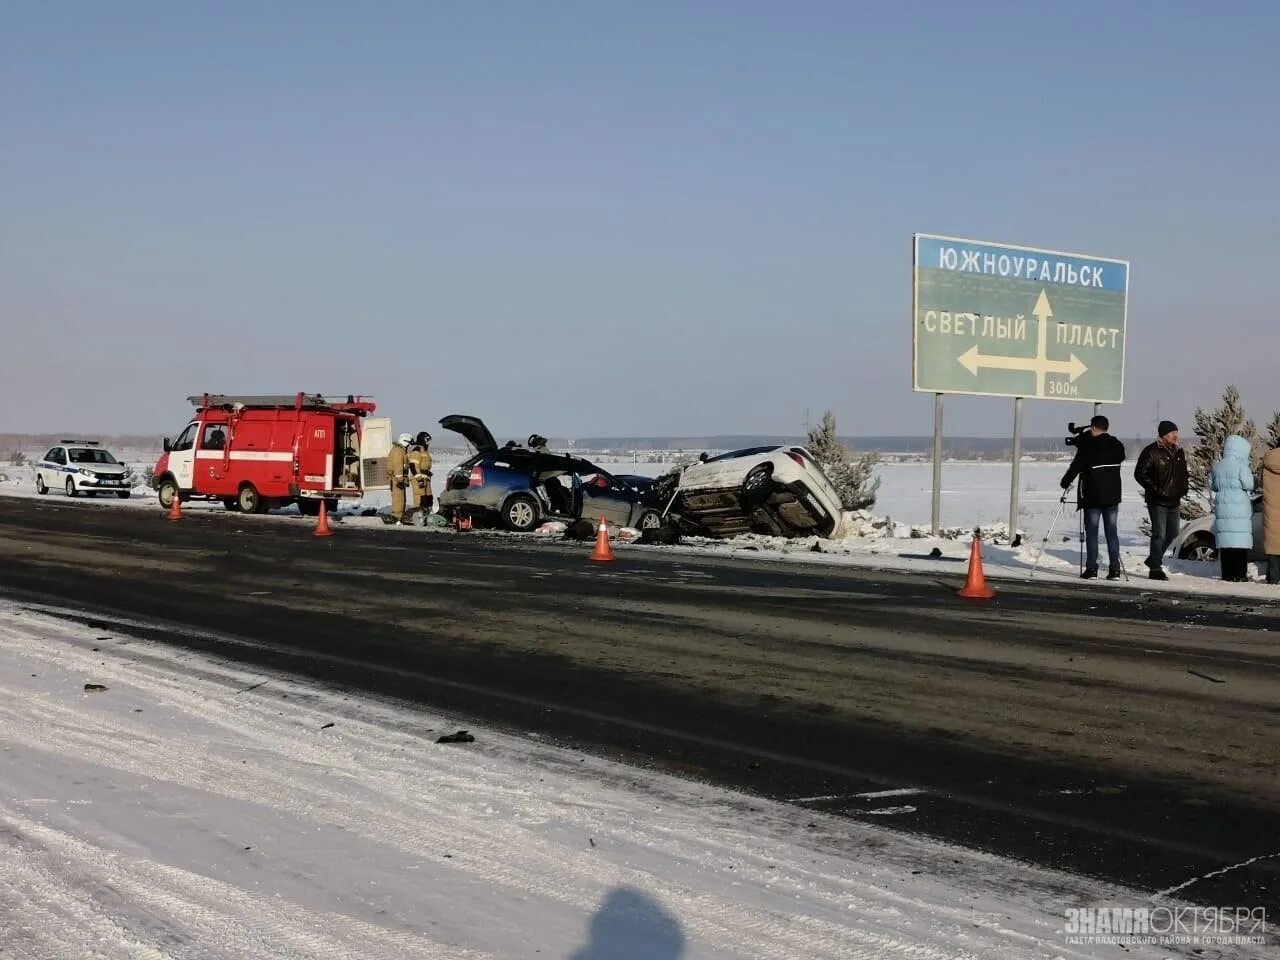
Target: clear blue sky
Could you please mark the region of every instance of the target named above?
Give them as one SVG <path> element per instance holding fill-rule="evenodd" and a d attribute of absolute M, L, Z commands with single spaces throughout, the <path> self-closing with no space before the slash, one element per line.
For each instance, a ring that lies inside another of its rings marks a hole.
<path fill-rule="evenodd" d="M 1258 417 L 1280 405 L 1274 284 L 1279 249 L 1276 4 L 702 3 L 121 4 L 6 4 L 0 22 L 0 430 L 169 431 L 180 426 L 189 392 L 369 391 L 402 428 L 431 427 L 446 412 L 477 412 L 501 434 L 599 435 L 788 432 L 830 407 L 846 433 L 929 433 L 933 401 L 910 392 L 910 244 L 913 231 L 949 233 L 1131 260 L 1129 401 L 1112 415 L 1125 436 L 1149 429 L 1155 404 L 1184 423 L 1233 379 Z M 948 433 L 1007 433 L 1009 402 L 952 400 Z M 1054 434 L 1088 408 L 1045 402 L 1029 405 L 1028 430 Z"/>

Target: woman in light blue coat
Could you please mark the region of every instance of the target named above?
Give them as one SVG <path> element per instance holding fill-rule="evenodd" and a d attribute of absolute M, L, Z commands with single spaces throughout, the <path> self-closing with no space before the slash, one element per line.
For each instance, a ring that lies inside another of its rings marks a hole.
<path fill-rule="evenodd" d="M 1253 512 L 1251 495 L 1255 485 L 1250 460 L 1250 443 L 1243 437 L 1234 434 L 1225 441 L 1223 457 L 1212 469 L 1210 483 L 1213 499 L 1215 541 L 1219 553 L 1223 580 L 1231 582 L 1244 582 L 1247 578 L 1248 554 L 1253 545 Z"/>

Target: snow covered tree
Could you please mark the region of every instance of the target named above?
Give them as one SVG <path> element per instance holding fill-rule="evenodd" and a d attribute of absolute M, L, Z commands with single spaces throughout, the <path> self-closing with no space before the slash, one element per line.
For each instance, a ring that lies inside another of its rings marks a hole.
<path fill-rule="evenodd" d="M 824 414 L 821 423 L 808 431 L 807 447 L 832 482 L 846 510 L 866 509 L 874 505 L 881 480 L 874 475 L 874 469 L 881 461 L 877 451 L 858 455 L 838 439 L 835 416 L 829 411 Z"/>
<path fill-rule="evenodd" d="M 1264 439 L 1267 450 L 1280 447 L 1280 411 L 1273 414 L 1271 422 L 1268 425 Z"/>
<path fill-rule="evenodd" d="M 1256 470 L 1260 456 L 1260 443 L 1255 423 L 1246 416 L 1238 389 L 1230 384 L 1224 392 L 1222 406 L 1207 411 L 1197 407 L 1194 417 L 1197 441 L 1188 458 L 1189 496 L 1183 506 L 1183 515 L 1188 518 L 1203 516 L 1208 510 L 1210 474 L 1214 466 L 1221 458 L 1226 439 L 1233 435 L 1240 435 L 1249 441 L 1254 449 L 1254 465 Z"/>

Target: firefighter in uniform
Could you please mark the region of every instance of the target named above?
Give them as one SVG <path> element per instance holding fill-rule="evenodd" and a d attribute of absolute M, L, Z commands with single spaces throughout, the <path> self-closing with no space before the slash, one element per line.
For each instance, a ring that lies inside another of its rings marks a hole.
<path fill-rule="evenodd" d="M 410 478 L 410 512 L 421 510 L 424 515 L 431 513 L 434 503 L 431 488 L 431 474 L 432 460 L 429 450 L 431 435 L 424 431 L 418 434 L 412 447 L 408 449 L 407 459 Z"/>
<path fill-rule="evenodd" d="M 391 497 L 390 517 L 392 523 L 405 523 L 405 510 L 406 490 L 409 486 L 408 465 L 408 449 L 414 440 L 410 434 L 404 433 L 398 437 L 397 443 L 392 446 L 387 460 Z"/>

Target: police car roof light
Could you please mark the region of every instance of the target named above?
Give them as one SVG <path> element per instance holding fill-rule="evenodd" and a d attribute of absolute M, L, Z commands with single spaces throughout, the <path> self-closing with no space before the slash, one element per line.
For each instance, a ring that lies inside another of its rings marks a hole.
<path fill-rule="evenodd" d="M 101 445 L 99 441 L 89 440 L 67 440 L 65 439 L 61 441 L 61 445 L 78 446 L 89 446 L 96 447 Z"/>

